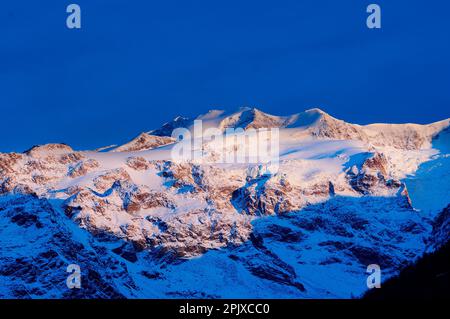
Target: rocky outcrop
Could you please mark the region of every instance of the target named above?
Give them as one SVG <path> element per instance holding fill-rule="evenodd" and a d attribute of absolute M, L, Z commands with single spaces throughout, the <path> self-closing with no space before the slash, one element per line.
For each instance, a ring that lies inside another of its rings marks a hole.
<path fill-rule="evenodd" d="M 131 168 L 138 171 L 144 171 L 148 169 L 149 169 L 150 166 L 148 162 L 145 158 L 141 157 L 131 157 L 127 158 L 126 164 Z"/>
<path fill-rule="evenodd" d="M 69 176 L 73 178 L 83 176 L 90 172 L 94 171 L 95 169 L 99 167 L 99 162 L 94 159 L 86 159 L 88 160 L 78 162 L 72 166 L 69 166 L 69 170 L 68 175 Z"/>
<path fill-rule="evenodd" d="M 288 126 L 293 120 L 293 118 L 287 117 L 283 117 L 273 116 L 265 113 L 255 108 L 243 108 L 242 111 L 227 117 L 220 121 L 219 128 L 222 130 L 229 128 L 235 129 L 240 128 L 245 130 L 250 129 L 273 128 L 277 128 L 284 127 Z"/>
<path fill-rule="evenodd" d="M 264 215 L 281 214 L 299 209 L 290 199 L 290 198 L 296 194 L 300 194 L 299 189 L 295 190 L 290 185 L 288 181 L 284 179 L 273 179 L 269 176 L 262 176 L 254 179 L 249 179 L 244 186 L 234 191 L 232 195 L 232 203 L 237 210 L 246 214 L 259 216 Z"/>
<path fill-rule="evenodd" d="M 72 148 L 69 146 L 65 144 L 44 144 L 46 145 L 42 145 L 34 146 L 30 149 L 24 152 L 27 155 L 34 158 L 46 158 L 57 155 L 62 155 L 72 153 L 74 152 Z"/>
<path fill-rule="evenodd" d="M 106 191 L 112 188 L 114 184 L 118 182 L 121 183 L 127 182 L 130 183 L 132 182 L 131 178 L 128 172 L 123 168 L 116 168 L 118 169 L 109 170 L 99 175 L 92 180 L 94 186 L 97 191 L 101 193 Z"/>
<path fill-rule="evenodd" d="M 0 192 L 5 193 L 11 192 L 22 189 L 29 193 L 44 191 L 67 176 L 77 177 L 81 176 L 98 167 L 98 164 L 92 159 L 86 159 L 82 152 L 75 152 L 70 146 L 63 144 L 45 144 L 47 145 L 36 146 L 27 151 L 22 154 L 15 153 L 5 154 L 0 154 Z"/>
<path fill-rule="evenodd" d="M 162 136 L 151 135 L 147 133 L 141 133 L 141 134 L 129 142 L 114 149 L 110 152 L 134 152 L 148 150 L 172 143 L 176 140 L 170 137 Z"/>
<path fill-rule="evenodd" d="M 347 172 L 347 177 L 351 186 L 355 191 L 364 195 L 368 195 L 376 191 L 380 188 L 398 188 L 402 185 L 400 181 L 390 179 L 389 176 L 387 161 L 385 155 L 378 153 L 373 154 L 368 154 L 367 157 L 360 166 L 354 164 Z"/>

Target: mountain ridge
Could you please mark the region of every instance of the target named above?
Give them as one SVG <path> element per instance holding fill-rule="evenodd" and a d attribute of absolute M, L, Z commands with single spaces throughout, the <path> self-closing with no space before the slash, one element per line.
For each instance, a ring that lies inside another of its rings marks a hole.
<path fill-rule="evenodd" d="M 416 209 L 404 180 L 424 162 L 448 156 L 442 149 L 434 149 L 434 137 L 448 128 L 448 120 L 428 125 L 373 126 L 368 128 L 338 120 L 318 109 L 307 110 L 297 116 L 277 117 L 246 107 L 232 114 L 214 110 L 200 116 L 205 129 L 215 127 L 220 131 L 241 126 L 247 130 L 272 126 L 279 128 L 279 168 L 271 172 L 269 162 L 219 163 L 212 161 L 220 150 L 220 145 L 209 140 L 202 141 L 202 150 L 207 156 L 201 161 L 178 161 L 172 158 L 172 149 L 179 143 L 168 137 L 142 133 L 131 141 L 110 151 L 78 151 L 65 144 L 48 144 L 34 147 L 23 153 L 0 153 L 0 232 L 11 236 L 0 236 L 0 276 L 5 284 L 0 296 L 73 297 L 59 280 L 65 275 L 64 261 L 77 262 L 75 251 L 80 250 L 82 265 L 89 274 L 89 289 L 94 297 L 221 297 L 348 298 L 365 293 L 365 267 L 371 263 L 381 263 L 386 278 L 398 274 L 400 269 L 420 257 L 426 249 L 426 240 L 433 232 L 429 217 Z M 186 118 L 178 117 L 174 123 L 167 122 L 157 133 L 168 132 L 179 124 L 191 124 Z M 64 239 L 64 246 L 51 241 L 49 233 Z M 97 282 L 107 292 L 94 289 L 92 282 Z M 19 271 L 13 260 L 19 260 L 24 269 Z M 437 220 L 445 228 L 447 215 Z M 42 287 L 50 284 L 58 288 L 47 291 Z M 47 269 L 43 274 L 36 272 L 37 268 Z M 438 240 L 446 240 L 441 230 Z"/>
<path fill-rule="evenodd" d="M 302 112 L 286 116 L 277 116 L 266 113 L 256 108 L 243 107 L 235 112 L 227 112 L 223 110 L 211 110 L 193 119 L 178 116 L 172 121 L 165 123 L 161 128 L 142 133 L 137 137 L 125 144 L 134 143 L 143 136 L 147 139 L 152 139 L 152 136 L 171 136 L 173 130 L 177 128 L 184 128 L 191 129 L 195 120 L 202 120 L 204 128 L 216 127 L 223 132 L 230 128 L 234 129 L 241 128 L 245 130 L 251 129 L 268 128 L 302 129 L 304 134 L 320 138 L 353 139 L 369 142 L 378 140 L 383 137 L 383 131 L 390 130 L 392 134 L 396 133 L 396 139 L 406 139 L 402 131 L 408 130 L 417 136 L 417 140 L 398 143 L 391 141 L 389 146 L 400 147 L 406 147 L 410 149 L 416 149 L 427 143 L 441 131 L 450 126 L 450 118 L 428 124 L 415 124 L 411 123 L 397 124 L 378 123 L 363 125 L 349 123 L 335 118 L 319 108 L 308 109 Z M 153 147 L 141 147 L 139 150 L 147 150 Z M 121 150 L 120 146 L 113 151 Z M 157 144 L 160 146 L 165 144 Z"/>

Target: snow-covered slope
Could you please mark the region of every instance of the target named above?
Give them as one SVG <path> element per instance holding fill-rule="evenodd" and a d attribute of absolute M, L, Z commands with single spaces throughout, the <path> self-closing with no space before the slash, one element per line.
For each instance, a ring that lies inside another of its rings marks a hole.
<path fill-rule="evenodd" d="M 273 116 L 256 109 L 243 108 L 231 113 L 215 110 L 191 119 L 179 117 L 159 129 L 148 132 L 109 152 L 93 151 L 75 151 L 65 144 L 49 144 L 35 147 L 24 153 L 0 154 L 0 243 L 3 247 L 0 256 L 0 297 L 73 297 L 75 293 L 88 297 L 294 297 L 318 298 L 358 296 L 365 291 L 365 270 L 368 264 L 379 263 L 386 277 L 397 273 L 406 264 L 421 255 L 426 248 L 426 238 L 431 235 L 433 213 L 424 214 L 415 208 L 403 179 L 415 173 L 421 163 L 446 155 L 434 147 L 433 141 L 448 130 L 449 119 L 428 125 L 406 124 L 377 124 L 362 126 L 338 120 L 316 108 L 289 116 Z M 170 137 L 174 128 L 185 127 L 193 131 L 194 120 L 201 120 L 203 129 L 216 128 L 224 133 L 230 128 L 254 129 L 280 128 L 279 167 L 275 172 L 270 170 L 267 163 L 218 163 L 214 161 L 223 146 L 212 140 L 204 140 L 201 147 L 205 160 L 178 162 L 172 158 L 172 149 L 180 144 Z M 79 263 L 89 282 L 87 290 L 68 291 L 61 280 L 66 275 L 64 264 Z M 21 270 L 13 265 L 18 258 L 26 266 Z M 34 271 L 43 266 L 53 275 Z M 106 287 L 100 290 L 91 285 Z M 44 290 L 51 284 L 54 289 Z"/>

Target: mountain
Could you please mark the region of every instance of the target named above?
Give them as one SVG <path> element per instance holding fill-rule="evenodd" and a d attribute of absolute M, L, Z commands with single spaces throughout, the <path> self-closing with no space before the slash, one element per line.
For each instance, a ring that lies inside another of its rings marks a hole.
<path fill-rule="evenodd" d="M 434 207 L 428 211 L 418 210 L 414 198 L 439 198 L 436 203 L 446 202 L 446 182 L 432 179 L 433 187 L 414 187 L 412 195 L 408 185 L 413 175 L 416 185 L 421 180 L 430 184 L 430 174 L 418 168 L 439 161 L 436 167 L 447 174 L 448 149 L 441 146 L 449 140 L 440 138 L 449 131 L 450 119 L 428 125 L 406 124 L 387 124 L 357 125 L 337 119 L 319 109 L 312 109 L 289 116 L 274 116 L 253 108 L 242 108 L 234 112 L 212 110 L 193 119 L 178 117 L 158 129 L 142 133 L 127 143 L 109 150 L 77 151 L 64 144 L 38 145 L 23 153 L 0 153 L 0 297 L 37 298 L 209 298 L 258 297 L 265 298 L 349 298 L 366 293 L 366 266 L 375 263 L 382 267 L 384 280 L 394 276 L 425 253 L 438 249 L 436 237 L 441 243 L 446 237 L 444 218 L 438 213 L 445 207 Z M 171 136 L 174 129 L 183 127 L 195 134 L 194 121 L 201 121 L 203 131 L 214 127 L 222 135 L 237 127 L 249 132 L 254 129 L 277 128 L 279 132 L 277 167 L 273 170 L 274 158 L 249 162 L 222 163 L 220 157 L 242 149 L 239 132 L 223 136 L 226 146 L 211 138 L 201 139 L 201 160 L 176 161 L 173 156 L 175 148 L 191 143 L 185 140 L 177 141 Z M 68 264 L 78 264 L 81 268 L 83 288 L 71 290 L 65 284 Z"/>
<path fill-rule="evenodd" d="M 251 128 L 255 129 L 266 128 L 282 128 L 288 126 L 296 120 L 296 116 L 289 116 L 285 117 L 269 115 L 255 108 L 242 108 L 239 112 L 225 117 L 221 119 L 219 124 L 219 128 L 223 129 L 230 128 L 242 128 L 245 130 Z"/>

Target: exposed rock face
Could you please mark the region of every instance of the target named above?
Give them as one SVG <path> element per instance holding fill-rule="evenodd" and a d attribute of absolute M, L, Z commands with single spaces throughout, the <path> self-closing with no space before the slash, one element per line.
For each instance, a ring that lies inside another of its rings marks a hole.
<path fill-rule="evenodd" d="M 87 159 L 89 160 L 77 162 L 75 165 L 69 167 L 69 170 L 68 175 L 71 177 L 78 177 L 83 176 L 99 167 L 99 162 L 94 159 Z"/>
<path fill-rule="evenodd" d="M 389 177 L 386 157 L 382 154 L 377 153 L 373 154 L 369 154 L 367 158 L 363 161 L 361 166 L 359 167 L 355 165 L 350 168 L 347 174 L 350 184 L 354 190 L 364 195 L 368 195 L 371 191 L 375 191 L 381 187 L 398 188 L 401 186 L 401 182 L 396 180 L 388 180 Z"/>
<path fill-rule="evenodd" d="M 267 215 L 280 214 L 297 210 L 301 207 L 291 202 L 290 198 L 296 195 L 299 196 L 301 193 L 299 189 L 295 190 L 290 185 L 288 181 L 283 179 L 277 179 L 273 180 L 268 176 L 262 176 L 254 179 L 248 178 L 247 184 L 233 192 L 232 201 L 236 209 L 250 215 L 258 215 L 256 216 Z"/>
<path fill-rule="evenodd" d="M 294 119 L 287 117 L 280 117 L 274 116 L 264 113 L 257 109 L 253 108 L 251 109 L 243 109 L 243 111 L 225 118 L 220 122 L 219 127 L 220 129 L 224 130 L 228 128 L 256 129 L 265 128 L 276 128 L 285 127 L 289 125 Z"/>
<path fill-rule="evenodd" d="M 55 183 L 72 174 L 75 176 L 80 176 L 86 173 L 89 169 L 97 167 L 94 160 L 89 160 L 85 163 L 81 160 L 85 159 L 85 155 L 81 152 L 74 152 L 70 146 L 63 144 L 46 144 L 48 145 L 36 146 L 27 151 L 23 154 L 12 153 L 8 154 L 0 154 L 0 193 L 8 193 L 17 190 L 23 190 L 27 193 L 40 193 Z"/>
<path fill-rule="evenodd" d="M 21 154 L 14 153 L 6 154 L 0 153 L 0 172 L 1 174 L 5 174 L 14 172 L 14 168 L 16 164 L 17 164 L 23 159 L 23 155 Z"/>
<path fill-rule="evenodd" d="M 332 117 L 318 108 L 312 109 L 300 114 L 297 125 L 305 125 L 310 134 L 315 137 L 322 138 L 339 139 L 343 140 L 347 139 L 360 140 L 366 142 L 370 139 L 369 138 L 362 128 L 358 125 L 350 124 Z"/>
<path fill-rule="evenodd" d="M 134 184 L 124 169 L 111 170 L 97 177 L 92 181 L 96 190 L 90 189 L 82 189 L 65 201 L 64 208 L 67 216 L 74 220 L 82 227 L 102 237 L 110 238 L 111 235 L 128 240 L 141 249 L 146 249 L 170 252 L 176 256 L 183 257 L 195 256 L 215 247 L 222 247 L 231 243 L 236 244 L 245 241 L 248 237 L 251 230 L 250 219 L 243 216 L 223 215 L 220 210 L 225 209 L 233 209 L 228 199 L 231 195 L 231 189 L 226 193 L 222 184 L 216 190 L 214 185 L 210 185 L 208 179 L 204 179 L 199 167 L 192 164 L 176 164 L 172 162 L 147 162 L 142 159 L 128 158 L 127 165 L 138 163 L 140 169 L 145 162 L 146 166 L 160 169 L 158 173 L 173 192 L 162 192 L 153 190 L 143 185 Z M 171 214 L 161 217 L 141 213 L 148 210 L 177 211 L 177 197 L 185 197 L 188 193 L 194 203 L 197 197 L 205 203 L 188 211 L 181 216 Z M 122 219 L 127 222 L 120 224 L 115 222 L 116 217 Z M 216 168 L 216 177 L 218 172 Z"/>
<path fill-rule="evenodd" d="M 175 142 L 175 139 L 170 137 L 162 136 L 151 135 L 147 133 L 142 133 L 131 141 L 112 150 L 112 152 L 133 152 L 153 149 L 154 148 L 165 145 Z"/>
<path fill-rule="evenodd" d="M 31 157 L 37 158 L 46 157 L 54 155 L 62 155 L 70 153 L 73 153 L 73 149 L 69 146 L 65 144 L 45 144 L 47 145 L 43 145 L 35 146 L 28 150 L 24 152 L 27 155 Z"/>
<path fill-rule="evenodd" d="M 149 169 L 150 166 L 146 159 L 142 157 L 129 157 L 127 160 L 127 165 L 135 170 L 140 171 L 144 171 L 148 169 Z"/>
<path fill-rule="evenodd" d="M 131 182 L 131 178 L 128 172 L 123 168 L 119 168 L 115 169 L 106 171 L 95 177 L 92 181 L 95 187 L 98 192 L 104 192 L 113 187 L 114 184 L 118 182 L 119 186 L 121 182 Z"/>
<path fill-rule="evenodd" d="M 196 183 L 199 182 L 199 176 L 197 170 L 193 171 L 196 166 L 190 163 L 183 163 L 179 164 L 171 161 L 165 161 L 163 162 L 158 162 L 157 165 L 160 172 L 160 176 L 164 178 L 168 186 L 173 187 L 185 192 L 189 191 L 198 190 L 200 189 L 200 185 Z"/>
<path fill-rule="evenodd" d="M 370 155 L 363 163 L 360 168 L 354 166 L 348 170 L 347 175 L 350 185 L 354 190 L 363 195 L 382 195 L 383 193 L 391 195 L 395 194 L 398 198 L 399 205 L 406 208 L 412 208 L 412 203 L 405 184 L 394 178 L 390 178 L 390 174 L 388 170 L 388 163 L 386 158 L 383 154 L 375 153 L 374 155 Z"/>

